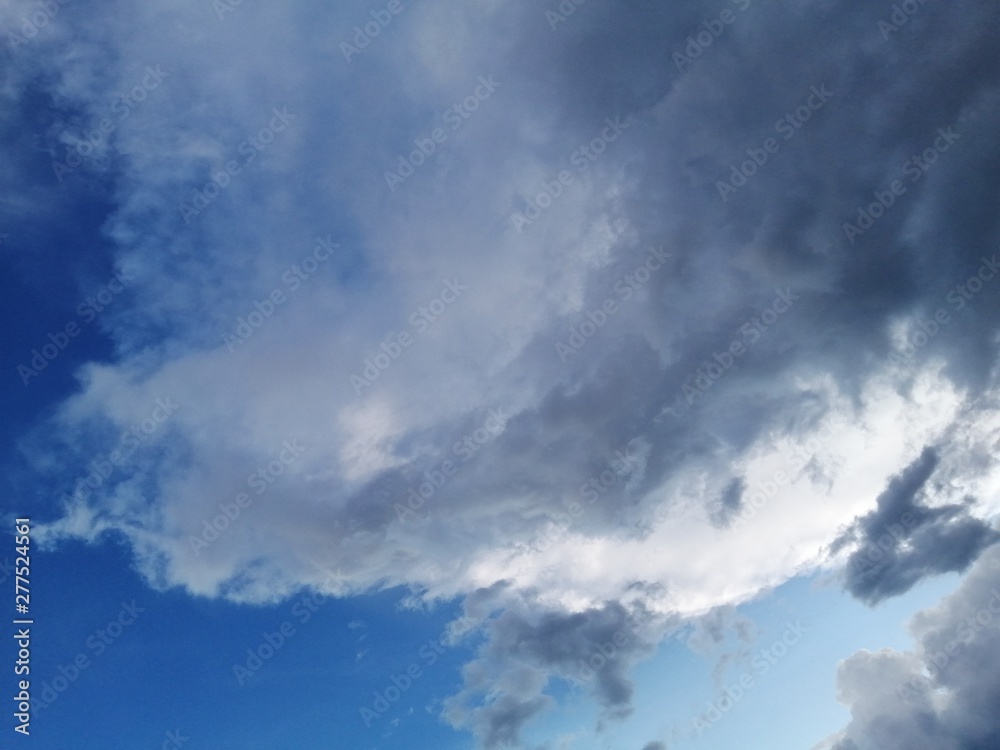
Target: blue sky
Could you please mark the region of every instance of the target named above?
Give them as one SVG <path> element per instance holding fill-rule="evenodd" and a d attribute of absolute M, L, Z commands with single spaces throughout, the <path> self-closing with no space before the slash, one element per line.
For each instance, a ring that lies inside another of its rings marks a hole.
<path fill-rule="evenodd" d="M 0 10 L 0 148 L 4 427 L 0 440 L 5 590 L 14 593 L 15 518 L 31 517 L 31 722 L 9 719 L 2 747 L 371 748 L 714 750 L 741 745 L 808 750 L 997 747 L 1000 637 L 1000 418 L 998 376 L 997 9 L 983 0 L 954 3 L 612 2 L 520 4 L 483 0 L 263 4 L 195 1 L 128 4 L 11 1 Z M 6 683 L 15 696 L 17 649 L 8 644 Z"/>

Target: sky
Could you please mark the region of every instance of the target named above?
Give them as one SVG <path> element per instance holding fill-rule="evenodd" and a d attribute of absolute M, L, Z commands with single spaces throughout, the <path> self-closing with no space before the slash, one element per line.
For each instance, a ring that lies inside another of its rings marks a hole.
<path fill-rule="evenodd" d="M 0 7 L 0 304 L 4 317 L 0 501 L 5 529 L 0 572 L 12 616 L 2 668 L 10 694 L 1 747 L 513 750 L 724 750 L 738 745 L 783 750 L 994 750 L 1000 735 L 1000 211 L 1000 7 L 986 0 L 876 2 L 392 0 L 337 2 L 5 0 Z"/>

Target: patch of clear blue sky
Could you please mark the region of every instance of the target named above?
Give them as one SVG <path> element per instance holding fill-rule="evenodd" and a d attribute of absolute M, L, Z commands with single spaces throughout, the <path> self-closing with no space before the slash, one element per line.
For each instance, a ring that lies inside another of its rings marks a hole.
<path fill-rule="evenodd" d="M 440 638 L 446 623 L 459 614 L 455 606 L 443 606 L 431 612 L 402 611 L 398 604 L 406 592 L 399 589 L 347 600 L 321 599 L 305 605 L 300 595 L 274 606 L 247 606 L 193 597 L 179 590 L 160 593 L 150 590 L 135 572 L 127 545 L 110 540 L 90 547 L 74 542 L 54 553 L 36 554 L 33 560 L 32 694 L 56 699 L 32 718 L 32 739 L 36 747 L 97 749 L 161 747 L 167 731 L 180 730 L 193 747 L 241 750 L 261 749 L 463 747 L 470 741 L 441 724 L 433 707 L 459 687 L 459 666 L 471 656 L 465 646 L 438 650 L 437 663 L 429 664 L 427 644 Z M 358 710 L 374 703 L 373 692 L 382 693 L 415 662 L 422 674 L 367 728 Z M 240 685 L 233 665 L 248 666 L 248 650 L 257 651 L 287 622 L 294 630 L 268 659 L 251 664 L 253 676 Z M 125 627 L 109 626 L 132 600 L 141 611 Z M 74 673 L 77 656 L 83 654 L 85 666 Z M 13 679 L 5 678 L 5 688 L 14 689 Z"/>

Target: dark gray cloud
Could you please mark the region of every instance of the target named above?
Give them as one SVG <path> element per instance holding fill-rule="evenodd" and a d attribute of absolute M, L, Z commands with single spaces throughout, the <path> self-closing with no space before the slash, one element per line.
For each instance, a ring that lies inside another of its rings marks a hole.
<path fill-rule="evenodd" d="M 487 748 L 517 742 L 521 728 L 532 718 L 554 704 L 545 693 L 550 679 L 558 678 L 583 687 L 595 696 L 603 712 L 597 724 L 599 730 L 606 719 L 622 719 L 631 712 L 632 682 L 628 675 L 635 662 L 652 653 L 663 623 L 640 609 L 630 611 L 617 602 L 571 614 L 540 608 L 538 602 L 508 600 L 505 610 L 485 626 L 486 641 L 472 661 L 464 667 L 465 684 L 462 691 L 446 701 L 444 716 L 455 726 L 471 729 Z"/>
<path fill-rule="evenodd" d="M 859 544 L 847 561 L 845 586 L 856 597 L 870 604 L 905 592 L 927 575 L 964 571 L 986 547 L 1000 540 L 1000 534 L 985 522 L 969 515 L 975 501 L 931 507 L 926 501 L 934 498 L 928 483 L 940 463 L 934 447 L 927 447 L 918 459 L 890 481 L 884 492 L 877 498 L 875 510 L 860 519 L 832 545 L 834 551 L 850 541 Z"/>
<path fill-rule="evenodd" d="M 727 485 L 718 499 L 717 505 L 710 510 L 712 522 L 718 526 L 725 527 L 731 522 L 732 518 L 740 512 L 743 506 L 743 494 L 746 488 L 746 482 L 741 478 L 735 478 Z"/>

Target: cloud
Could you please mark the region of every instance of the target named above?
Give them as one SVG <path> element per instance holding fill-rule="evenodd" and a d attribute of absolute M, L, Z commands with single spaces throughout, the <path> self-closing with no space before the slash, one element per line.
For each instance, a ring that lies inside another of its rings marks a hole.
<path fill-rule="evenodd" d="M 169 427 L 98 490 L 37 509 L 39 543 L 124 537 L 150 585 L 240 601 L 276 601 L 303 587 L 323 588 L 334 569 L 342 596 L 399 585 L 424 602 L 464 598 L 488 637 L 448 714 L 488 744 L 506 742 L 551 703 L 546 690 L 629 614 L 644 613 L 644 630 L 591 681 L 606 718 L 627 715 L 631 689 L 626 670 L 680 619 L 738 603 L 791 576 L 842 563 L 825 552 L 857 518 L 856 540 L 871 540 L 887 508 L 912 507 L 919 524 L 875 575 L 849 583 L 868 602 L 903 590 L 925 573 L 963 568 L 990 538 L 980 520 L 998 512 L 996 322 L 1000 301 L 990 269 L 996 248 L 997 62 L 990 2 L 965 2 L 961 14 L 931 4 L 888 41 L 877 30 L 884 9 L 859 2 L 749 4 L 689 68 L 678 70 L 673 57 L 709 20 L 701 3 L 589 3 L 553 30 L 540 8 L 441 0 L 411 5 L 350 64 L 338 49 L 369 6 L 240 7 L 220 23 L 208 3 L 147 3 L 136 14 L 66 4 L 46 34 L 16 52 L 23 73 L 4 73 L 5 122 L 33 123 L 25 101 L 44 101 L 43 150 L 60 155 L 98 124 L 152 64 L 170 74 L 107 138 L 114 162 L 84 166 L 66 178 L 98 182 L 108 194 L 101 249 L 138 274 L 131 297 L 102 316 L 114 356 L 79 369 L 79 390 L 22 441 L 49 497 L 62 498 L 160 396 L 182 404 Z M 482 75 L 500 85 L 392 192 L 384 178 L 477 89 Z M 942 480 L 934 505 L 916 504 L 925 482 L 886 484 L 922 455 L 933 444 Z M 3 157 L 34 192 L 57 200 L 9 146 Z M 342 251 L 302 278 L 318 240 L 330 237 Z M 908 161 L 940 142 L 947 127 L 960 136 L 925 169 Z M 718 187 L 751 159 L 751 176 L 723 200 Z M 272 473 L 287 440 L 303 444 L 302 456 Z M 859 237 L 844 232 L 863 212 L 883 214 Z M 871 207 L 896 179 L 907 187 L 888 208 Z M 294 116 L 283 130 L 262 136 L 278 109 Z M 519 231 L 510 218 L 531 205 L 539 215 Z M 225 338 L 249 324 L 254 333 L 232 349 Z M 517 668 L 499 670 L 505 648 Z M 447 284 L 466 289 L 446 303 Z M 34 5 L 12 3 L 11 18 Z"/>
<path fill-rule="evenodd" d="M 739 513 L 743 506 L 743 494 L 746 489 L 746 485 L 742 478 L 735 478 L 726 486 L 718 500 L 718 505 L 712 512 L 713 523 L 723 527 L 729 524 L 733 516 Z"/>
<path fill-rule="evenodd" d="M 750 648 L 758 634 L 758 630 L 753 621 L 739 614 L 734 606 L 720 606 L 699 617 L 692 619 L 690 630 L 684 642 L 690 650 L 699 655 L 711 657 L 714 661 L 712 675 L 716 690 L 723 691 L 727 671 L 732 665 L 748 661 L 751 653 Z"/>
<path fill-rule="evenodd" d="M 900 652 L 888 649 L 877 652 L 859 651 L 840 665 L 837 680 L 840 701 L 851 711 L 852 720 L 842 733 L 830 739 L 832 750 L 890 750 L 908 748 L 983 749 L 995 746 L 1000 739 L 1000 724 L 995 709 L 1000 696 L 1000 670 L 996 661 L 1000 640 L 1000 548 L 994 547 L 984 553 L 970 569 L 958 589 L 935 607 L 918 613 L 910 623 L 916 646 L 912 651 Z"/>
<path fill-rule="evenodd" d="M 486 748 L 519 741 L 519 732 L 529 720 L 552 705 L 552 699 L 544 693 L 548 682 L 555 678 L 583 687 L 593 694 L 601 708 L 600 727 L 606 719 L 622 719 L 631 712 L 631 699 L 634 687 L 627 673 L 635 663 L 652 652 L 666 623 L 641 609 L 630 611 L 615 601 L 574 614 L 538 608 L 538 601 L 521 599 L 507 602 L 504 611 L 485 626 L 486 642 L 463 670 L 464 682 L 462 690 L 446 702 L 444 716 L 453 726 L 472 729 Z"/>
<path fill-rule="evenodd" d="M 856 541 L 860 547 L 848 557 L 846 587 L 854 596 L 872 605 L 887 597 L 903 593 L 927 575 L 964 571 L 986 547 L 1000 540 L 1000 534 L 986 523 L 969 515 L 975 499 L 968 497 L 964 503 L 930 507 L 917 497 L 929 495 L 927 485 L 938 466 L 939 458 L 935 450 L 928 446 L 917 460 L 890 481 L 886 489 L 877 499 L 877 508 L 860 519 L 833 544 L 834 550 L 849 540 Z"/>

